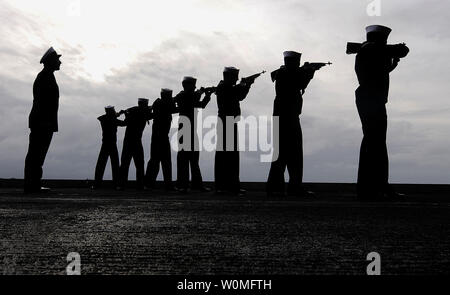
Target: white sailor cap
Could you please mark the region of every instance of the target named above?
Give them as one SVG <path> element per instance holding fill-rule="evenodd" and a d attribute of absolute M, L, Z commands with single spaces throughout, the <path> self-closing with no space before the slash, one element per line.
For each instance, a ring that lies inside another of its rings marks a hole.
<path fill-rule="evenodd" d="M 183 78 L 183 82 L 192 83 L 196 83 L 197 79 L 194 77 L 190 76 L 186 76 Z"/>
<path fill-rule="evenodd" d="M 235 74 L 239 73 L 239 69 L 235 67 L 229 66 L 227 67 L 225 67 L 223 71 L 225 73 L 237 73 Z"/>
<path fill-rule="evenodd" d="M 115 111 L 115 107 L 110 105 L 106 106 L 105 107 L 105 111 Z"/>
<path fill-rule="evenodd" d="M 150 99 L 142 98 L 138 98 L 138 103 L 143 103 L 148 104 L 149 100 Z"/>
<path fill-rule="evenodd" d="M 40 61 L 41 64 L 45 63 L 47 60 L 53 56 L 59 57 L 63 55 L 61 55 L 56 53 L 56 52 L 53 47 L 50 47 L 45 53 L 42 57 Z"/>
<path fill-rule="evenodd" d="M 300 58 L 302 54 L 298 52 L 294 51 L 284 51 L 283 54 L 284 57 L 287 58 L 285 57 L 294 58 Z"/>
<path fill-rule="evenodd" d="M 376 32 L 384 34 L 386 36 L 388 36 L 392 30 L 388 27 L 380 25 L 371 25 L 366 27 L 366 33 Z"/>
<path fill-rule="evenodd" d="M 172 94 L 173 91 L 170 89 L 166 88 L 162 88 L 161 90 L 161 94 L 165 93 L 166 94 L 170 94 L 168 93 Z"/>

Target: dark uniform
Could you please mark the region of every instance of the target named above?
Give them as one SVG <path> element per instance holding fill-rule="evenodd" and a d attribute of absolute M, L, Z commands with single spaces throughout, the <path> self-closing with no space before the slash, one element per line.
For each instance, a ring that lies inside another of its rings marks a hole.
<path fill-rule="evenodd" d="M 283 194 L 285 190 L 285 182 L 284 173 L 287 166 L 289 174 L 289 179 L 288 192 L 294 194 L 302 193 L 303 158 L 302 131 L 299 116 L 302 111 L 303 100 L 302 93 L 306 88 L 313 77 L 315 71 L 310 68 L 298 67 L 291 70 L 282 65 L 274 77 L 276 96 L 274 102 L 273 116 L 279 116 L 279 128 L 278 132 L 279 138 L 279 151 L 273 154 L 279 156 L 272 162 L 268 178 L 267 189 L 268 193 L 279 193 Z M 274 136 L 276 136 L 276 130 L 274 130 Z"/>
<path fill-rule="evenodd" d="M 119 186 L 119 173 L 120 169 L 119 162 L 119 156 L 117 148 L 117 126 L 126 126 L 124 121 L 117 119 L 116 114 L 105 114 L 97 118 L 100 122 L 102 129 L 102 144 L 98 158 L 97 163 L 95 170 L 95 188 L 101 187 L 102 181 L 108 159 L 109 157 L 111 161 L 112 175 L 113 182 L 115 187 Z"/>
<path fill-rule="evenodd" d="M 196 108 L 205 108 L 210 100 L 210 94 L 205 96 L 204 100 L 201 100 L 202 91 L 191 92 L 181 91 L 174 99 L 179 111 L 179 115 L 185 117 L 185 120 L 189 120 L 190 124 L 190 139 L 184 139 L 182 135 L 179 140 L 180 145 L 182 145 L 184 140 L 190 141 L 190 149 L 185 150 L 181 149 L 177 155 L 177 187 L 181 189 L 187 189 L 189 185 L 189 166 L 190 164 L 192 179 L 192 183 L 191 188 L 196 189 L 203 189 L 203 182 L 199 165 L 199 142 L 196 130 L 197 130 L 197 112 Z M 183 123 L 179 123 L 179 132 L 183 127 Z"/>
<path fill-rule="evenodd" d="M 226 134 L 227 134 L 226 117 L 228 116 L 232 120 L 241 115 L 240 102 L 245 99 L 249 91 L 251 85 L 244 83 L 234 84 L 226 83 L 222 80 L 218 84 L 216 92 L 218 109 L 218 117 L 222 122 L 222 127 L 219 123 L 217 126 L 217 148 L 215 156 L 215 165 L 214 169 L 215 177 L 215 187 L 217 191 L 229 191 L 235 193 L 239 193 L 240 188 L 239 169 L 238 132 L 238 126 L 236 122 L 231 126 L 233 134 L 233 144 L 231 150 L 227 149 Z"/>
<path fill-rule="evenodd" d="M 33 85 L 33 105 L 29 117 L 29 127 L 31 131 L 29 137 L 29 146 L 25 161 L 24 177 L 25 185 L 25 191 L 35 191 L 41 189 L 41 180 L 43 173 L 42 167 L 52 139 L 53 133 L 58 131 L 58 120 L 57 116 L 59 105 L 59 89 L 53 71 L 45 68 L 37 75 Z"/>
<path fill-rule="evenodd" d="M 142 135 L 146 125 L 153 117 L 151 110 L 148 106 L 142 107 L 138 106 L 127 109 L 125 112 L 125 122 L 126 128 L 123 145 L 121 160 L 120 172 L 122 185 L 125 186 L 128 179 L 129 166 L 133 158 L 136 169 L 136 180 L 138 189 L 142 189 L 144 186 L 144 153 L 142 143 Z"/>
<path fill-rule="evenodd" d="M 154 115 L 152 130 L 151 145 L 150 159 L 148 163 L 145 178 L 145 183 L 149 188 L 153 188 L 161 165 L 166 189 L 172 189 L 172 174 L 171 151 L 169 137 L 169 133 L 172 120 L 172 114 L 176 112 L 176 106 L 173 98 L 166 98 L 162 99 L 157 99 L 152 106 Z"/>
<path fill-rule="evenodd" d="M 387 121 L 386 104 L 388 100 L 389 82 L 389 74 L 396 66 L 399 58 L 406 56 L 408 52 L 408 48 L 402 44 L 385 46 L 385 44 L 374 42 L 364 42 L 356 57 L 355 68 L 360 86 L 356 89 L 356 103 L 359 115 L 361 120 L 363 132 L 363 139 L 361 144 L 357 184 L 358 196 L 372 196 L 389 191 L 388 180 L 388 154 L 386 144 Z"/>

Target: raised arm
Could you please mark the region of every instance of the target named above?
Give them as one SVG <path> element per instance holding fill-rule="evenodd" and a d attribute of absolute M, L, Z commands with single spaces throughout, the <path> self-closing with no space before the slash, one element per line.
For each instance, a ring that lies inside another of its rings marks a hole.
<path fill-rule="evenodd" d="M 248 94 L 252 83 L 241 82 L 235 86 L 236 95 L 239 101 L 241 101 L 245 99 Z"/>
<path fill-rule="evenodd" d="M 305 91 L 305 90 L 314 76 L 315 71 L 313 68 L 309 67 L 304 67 L 306 68 L 301 68 L 301 70 L 299 76 L 299 88 L 301 89 L 302 93 L 302 95 Z"/>
<path fill-rule="evenodd" d="M 205 95 L 202 101 L 201 99 L 201 95 L 202 95 L 199 91 L 198 95 L 199 96 L 195 98 L 194 107 L 196 108 L 200 108 L 204 109 L 210 101 L 211 99 L 211 92 L 205 92 Z M 197 96 L 197 93 L 196 94 Z"/>
<path fill-rule="evenodd" d="M 125 120 L 116 119 L 116 125 L 122 127 L 128 126 L 127 125 L 126 123 Z"/>
<path fill-rule="evenodd" d="M 400 58 L 402 58 L 406 57 L 409 52 L 409 48 L 403 43 L 400 44 L 390 45 L 387 46 L 387 49 L 389 56 L 392 56 L 392 61 L 391 65 L 389 69 L 389 72 L 393 71 L 398 65 Z"/>
<path fill-rule="evenodd" d="M 406 57 L 409 52 L 409 49 L 404 42 L 399 44 L 391 45 L 387 45 L 387 48 L 388 54 L 394 58 L 402 58 Z"/>

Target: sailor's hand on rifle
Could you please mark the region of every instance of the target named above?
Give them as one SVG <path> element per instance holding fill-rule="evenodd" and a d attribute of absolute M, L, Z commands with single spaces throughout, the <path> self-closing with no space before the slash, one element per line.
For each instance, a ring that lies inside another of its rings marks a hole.
<path fill-rule="evenodd" d="M 211 100 L 211 94 L 213 93 L 209 92 L 206 92 L 204 97 L 203 100 L 206 104 L 207 103 Z"/>
<path fill-rule="evenodd" d="M 205 93 L 205 95 L 209 95 L 209 96 L 216 91 L 216 87 L 212 86 L 214 87 L 201 87 L 199 91 L 201 92 L 199 93 Z"/>
<path fill-rule="evenodd" d="M 305 68 L 307 68 L 311 69 L 315 71 L 319 70 L 323 67 L 327 65 L 331 65 L 333 63 L 329 62 L 325 63 L 320 62 L 316 63 L 318 62 L 309 63 L 311 62 L 305 62 L 304 65 Z"/>
<path fill-rule="evenodd" d="M 396 57 L 394 59 L 393 57 L 392 64 L 390 70 L 391 71 L 392 71 L 397 67 L 400 60 L 400 58 Z"/>
<path fill-rule="evenodd" d="M 241 83 L 247 86 L 251 86 L 259 76 L 265 73 L 266 72 L 265 70 L 261 72 L 250 76 L 241 78 Z"/>

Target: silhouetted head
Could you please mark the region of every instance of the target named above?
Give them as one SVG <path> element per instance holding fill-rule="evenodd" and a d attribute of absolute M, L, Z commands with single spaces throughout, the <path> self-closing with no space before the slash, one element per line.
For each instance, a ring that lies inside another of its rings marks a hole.
<path fill-rule="evenodd" d="M 237 83 L 239 74 L 239 69 L 238 69 L 234 67 L 225 67 L 223 73 L 223 80 L 225 83 L 233 85 Z"/>
<path fill-rule="evenodd" d="M 41 64 L 44 64 L 44 68 L 45 68 L 52 71 L 56 71 L 60 69 L 61 62 L 60 59 L 61 55 L 56 53 L 56 51 L 52 48 L 54 47 L 50 47 L 45 53 L 42 57 L 40 61 Z"/>
<path fill-rule="evenodd" d="M 171 89 L 163 88 L 161 90 L 161 99 L 171 99 L 172 97 L 172 91 Z"/>
<path fill-rule="evenodd" d="M 149 100 L 145 98 L 138 98 L 138 106 L 142 108 L 144 108 L 148 107 Z"/>
<path fill-rule="evenodd" d="M 115 116 L 116 114 L 116 112 L 114 106 L 108 105 L 110 106 L 105 106 L 105 111 L 106 115 L 111 116 Z"/>
<path fill-rule="evenodd" d="M 294 69 L 299 67 L 300 65 L 301 55 L 302 54 L 294 51 L 286 51 L 283 53 L 284 59 L 284 63 L 286 68 L 289 69 Z"/>
<path fill-rule="evenodd" d="M 189 92 L 194 92 L 196 88 L 196 83 L 197 79 L 193 77 L 189 76 L 185 76 L 183 79 L 182 84 L 184 91 Z"/>
<path fill-rule="evenodd" d="M 385 26 L 379 25 L 373 25 L 366 27 L 366 35 L 367 41 L 382 44 L 387 44 L 387 40 L 389 35 L 392 30 L 389 28 Z"/>

